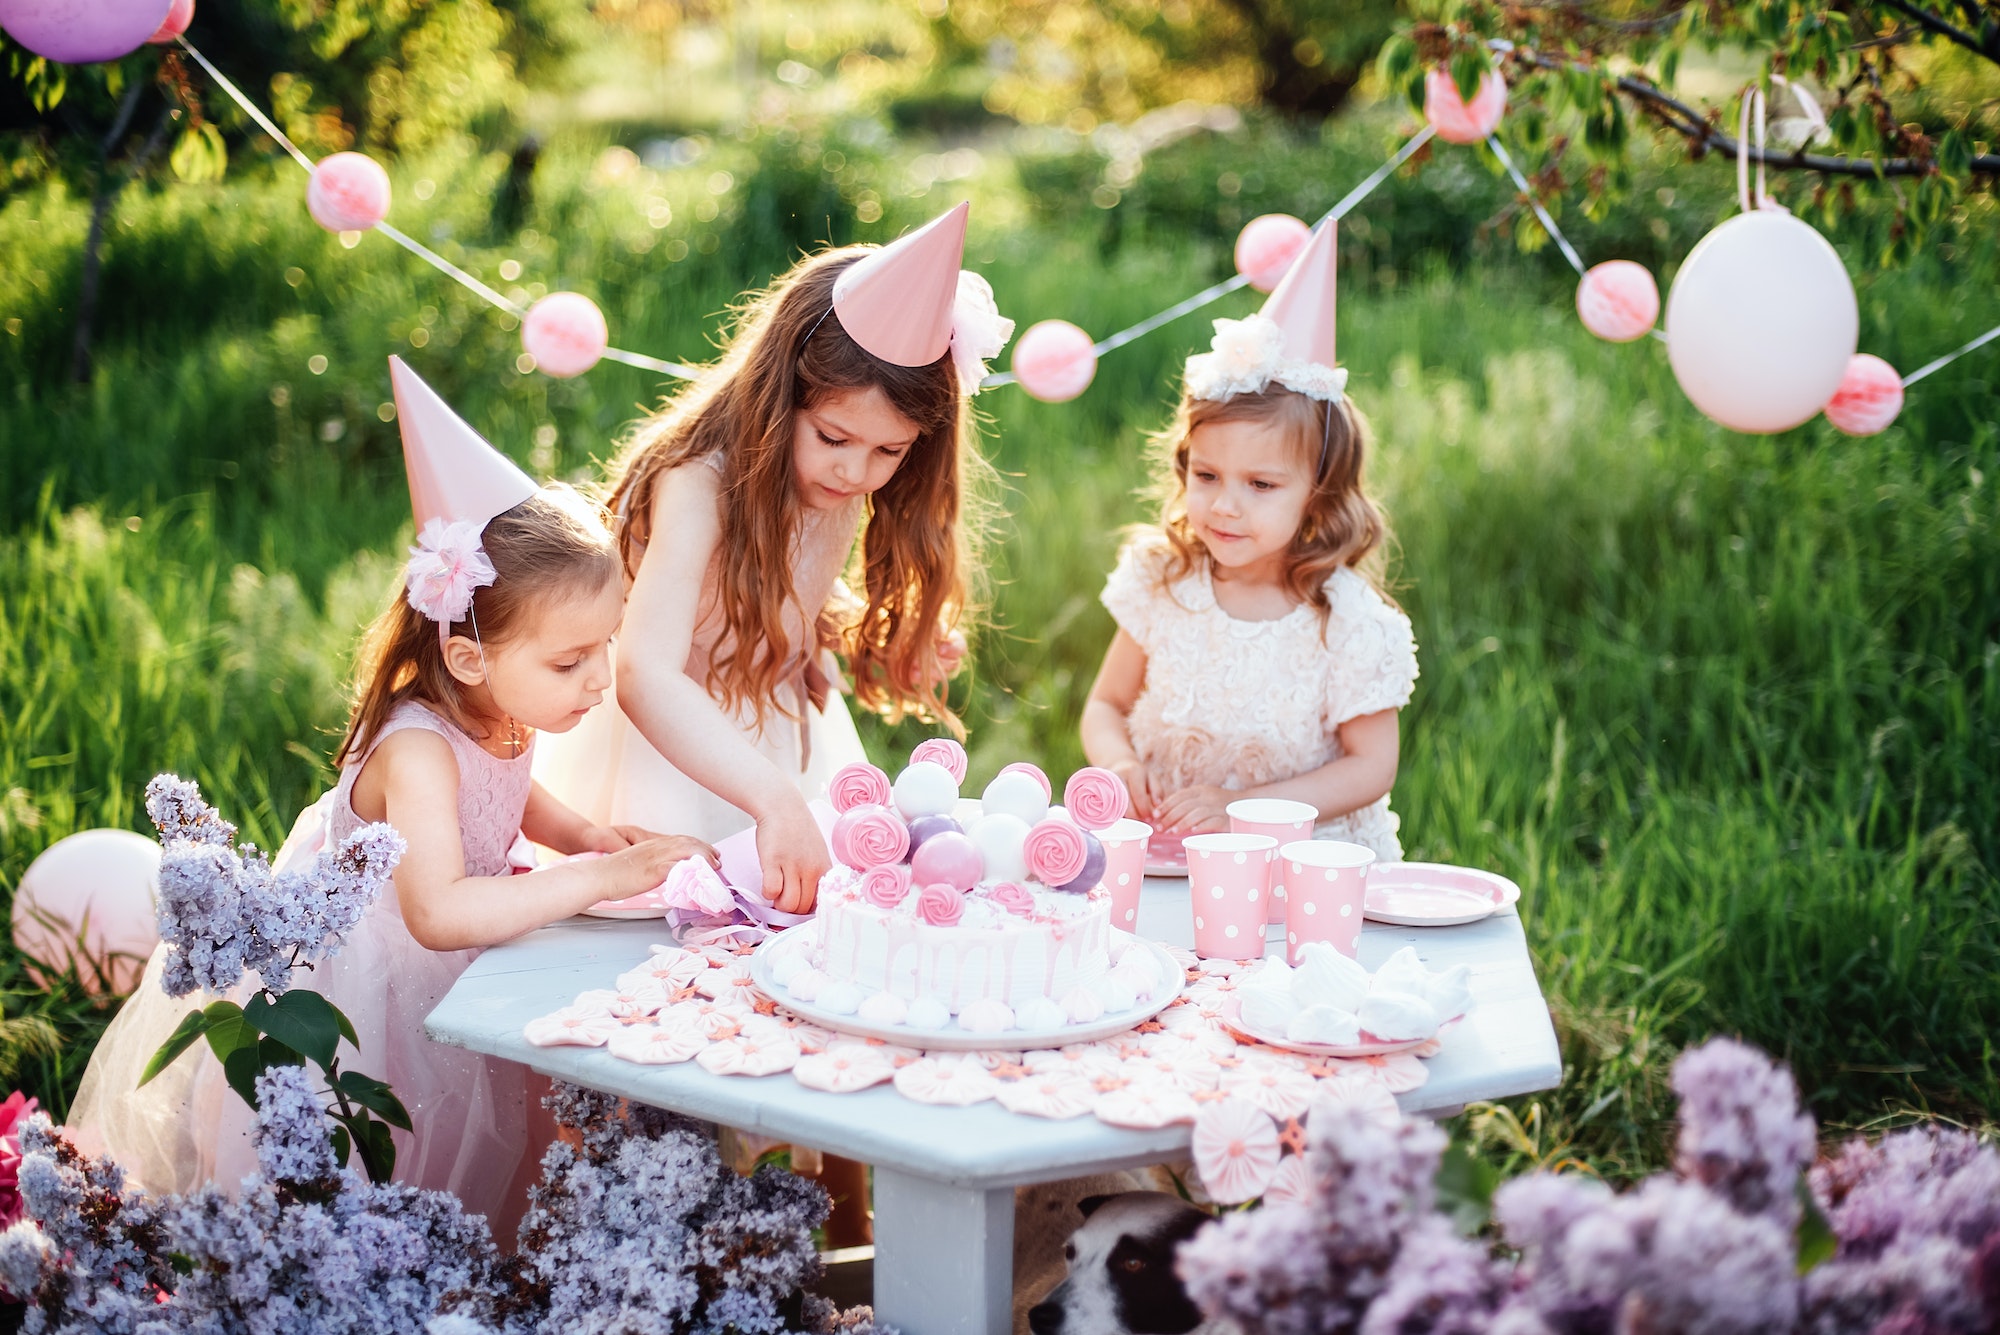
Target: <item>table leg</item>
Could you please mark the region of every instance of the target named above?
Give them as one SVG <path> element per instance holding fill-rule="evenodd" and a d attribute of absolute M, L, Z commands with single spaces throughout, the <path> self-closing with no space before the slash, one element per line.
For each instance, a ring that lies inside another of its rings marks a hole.
<path fill-rule="evenodd" d="M 874 1309 L 879 1320 L 908 1335 L 1009 1335 L 1011 1327 L 1014 1189 L 961 1188 L 877 1166 L 874 1172 Z"/>

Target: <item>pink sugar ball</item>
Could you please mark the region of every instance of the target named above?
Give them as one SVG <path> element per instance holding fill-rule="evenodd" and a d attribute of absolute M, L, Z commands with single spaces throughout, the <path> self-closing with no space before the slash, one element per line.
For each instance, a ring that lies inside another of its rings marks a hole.
<path fill-rule="evenodd" d="M 1472 102 L 1465 102 L 1449 72 L 1439 67 L 1426 75 L 1424 114 L 1438 136 L 1452 143 L 1466 145 L 1482 142 L 1497 128 L 1505 109 L 1508 92 L 1506 83 L 1497 71 L 1488 71 L 1483 77 Z"/>
<path fill-rule="evenodd" d="M 308 210 L 315 221 L 328 231 L 339 232 L 369 230 L 385 218 L 391 204 L 391 184 L 383 166 L 361 153 L 340 152 L 320 160 L 313 169 L 307 193 Z"/>
<path fill-rule="evenodd" d="M 1593 334 L 1610 342 L 1630 342 L 1645 336 L 1656 325 L 1661 301 L 1655 280 L 1645 267 L 1627 260 L 1610 260 L 1591 267 L 1580 282 L 1575 299 L 1581 323 Z"/>
<path fill-rule="evenodd" d="M 1025 391 L 1040 401 L 1055 403 L 1075 399 L 1092 383 L 1097 365 L 1097 354 L 1089 334 L 1073 323 L 1052 319 L 1038 322 L 1021 335 L 1012 354 L 1011 368 Z"/>
<path fill-rule="evenodd" d="M 1311 229 L 1305 222 L 1291 215 L 1275 213 L 1252 218 L 1240 231 L 1234 250 L 1235 269 L 1258 291 L 1268 293 L 1275 288 L 1310 239 Z"/>
<path fill-rule="evenodd" d="M 943 832 L 928 838 L 916 850 L 911 859 L 912 882 L 921 885 L 944 883 L 964 892 L 977 884 L 984 873 L 984 859 L 978 847 L 968 835 L 955 832 Z"/>
<path fill-rule="evenodd" d="M 1857 354 L 1851 358 L 1839 387 L 1824 409 L 1825 416 L 1839 430 L 1853 436 L 1873 435 L 1885 429 L 1898 416 L 1904 400 L 1904 389 L 1897 371 L 1884 360 L 1871 354 Z"/>
<path fill-rule="evenodd" d="M 191 22 L 194 9 L 194 0 L 172 0 L 166 17 L 158 29 L 148 40 L 149 44 L 164 45 L 172 43 L 174 38 L 186 32 Z"/>
<path fill-rule="evenodd" d="M 555 378 L 570 378 L 590 370 L 601 358 L 608 345 L 608 327 L 599 306 L 580 293 L 560 292 L 545 296 L 530 309 L 522 326 L 522 344 L 539 369 Z"/>

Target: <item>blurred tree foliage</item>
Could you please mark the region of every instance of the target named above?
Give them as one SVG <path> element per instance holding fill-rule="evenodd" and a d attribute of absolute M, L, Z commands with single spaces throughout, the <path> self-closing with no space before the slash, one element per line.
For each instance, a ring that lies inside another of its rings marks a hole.
<path fill-rule="evenodd" d="M 986 110 L 1032 124 L 1068 123 L 1080 112 L 1095 120 L 1128 121 L 1150 109 L 1189 99 L 1238 105 L 1260 104 L 1290 118 L 1321 119 L 1339 110 L 1394 27 L 1396 0 L 1003 0 L 924 0 L 938 51 L 932 79 L 976 87 Z"/>
<path fill-rule="evenodd" d="M 1742 3 L 1678 0 L 1425 0 L 1419 17 L 1382 47 L 1382 73 L 1420 106 L 1425 71 L 1443 66 L 1468 94 L 1487 68 L 1502 67 L 1514 91 L 1502 133 L 1541 163 L 1536 191 L 1557 206 L 1565 192 L 1579 188 L 1587 215 L 1600 218 L 1629 187 L 1628 149 L 1634 120 L 1657 136 L 1684 144 L 1689 156 L 1735 162 L 1740 93 L 1717 105 L 1675 90 L 1683 59 L 1690 50 L 1742 52 L 1755 61 L 1754 82 L 1768 90 L 1777 122 L 1768 146 L 1746 152 L 1772 169 L 1801 174 L 1807 191 L 1790 191 L 1786 204 L 1830 217 L 1853 208 L 1858 190 L 1873 190 L 1893 198 L 1895 217 L 1878 255 L 1884 265 L 1907 258 L 1931 229 L 1991 226 L 1991 184 L 2000 172 L 2000 1 L 1986 0 L 1752 0 Z"/>

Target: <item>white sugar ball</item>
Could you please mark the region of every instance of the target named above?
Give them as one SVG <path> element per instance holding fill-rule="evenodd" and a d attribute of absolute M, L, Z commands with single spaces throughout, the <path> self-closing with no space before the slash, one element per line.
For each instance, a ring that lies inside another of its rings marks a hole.
<path fill-rule="evenodd" d="M 911 764 L 896 779 L 891 790 L 895 806 L 907 820 L 927 815 L 943 815 L 951 812 L 958 800 L 958 783 L 942 764 L 925 761 Z"/>
<path fill-rule="evenodd" d="M 1031 775 L 1018 771 L 1001 774 L 991 781 L 982 794 L 981 801 L 985 813 L 1010 815 L 1031 826 L 1043 818 L 1049 811 L 1049 797 Z"/>
<path fill-rule="evenodd" d="M 1011 881 L 1020 883 L 1029 879 L 1024 847 L 1030 826 L 1022 818 L 1006 813 L 985 815 L 969 828 L 968 835 L 982 856 L 984 867 L 983 882 Z"/>

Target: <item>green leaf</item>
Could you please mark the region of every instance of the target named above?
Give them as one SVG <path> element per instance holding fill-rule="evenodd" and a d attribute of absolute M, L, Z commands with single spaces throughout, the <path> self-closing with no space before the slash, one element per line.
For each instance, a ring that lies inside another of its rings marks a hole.
<path fill-rule="evenodd" d="M 1833 1256 L 1838 1248 L 1838 1239 L 1811 1192 L 1806 1175 L 1802 1173 L 1796 1183 L 1795 1192 L 1801 1207 L 1801 1214 L 1796 1233 L 1797 1272 L 1802 1276 Z"/>
<path fill-rule="evenodd" d="M 336 1164 L 343 1166 L 347 1163 L 351 1149 L 352 1139 L 345 1125 L 336 1125 L 332 1132 L 332 1143 Z"/>
<path fill-rule="evenodd" d="M 361 1156 L 364 1169 L 371 1182 L 379 1184 L 389 1182 L 393 1175 L 396 1153 L 387 1123 L 368 1118 L 363 1114 L 353 1126 L 356 1144 Z"/>
<path fill-rule="evenodd" d="M 138 1083 L 142 1087 L 159 1074 L 209 1029 L 211 1022 L 206 1010 L 195 1010 L 186 1015 L 174 1031 L 147 1062 Z"/>
<path fill-rule="evenodd" d="M 412 1130 L 411 1120 L 404 1106 L 386 1083 L 352 1070 L 341 1072 L 336 1083 L 341 1092 L 354 1102 L 374 1112 L 391 1124 L 406 1131 Z"/>
<path fill-rule="evenodd" d="M 1476 97 L 1482 79 L 1489 67 L 1484 51 L 1475 47 L 1461 50 L 1453 54 L 1450 61 L 1450 71 L 1454 84 L 1462 99 L 1469 103 Z"/>
<path fill-rule="evenodd" d="M 258 1107 L 255 1090 L 256 1077 L 266 1070 L 279 1065 L 303 1066 L 305 1060 L 301 1054 L 280 1040 L 266 1035 L 254 1044 L 235 1048 L 223 1062 L 225 1076 L 231 1087 L 253 1108 Z"/>
<path fill-rule="evenodd" d="M 246 1016 L 265 1033 L 275 1037 L 325 1068 L 333 1062 L 342 1031 L 337 1012 L 321 995 L 308 990 L 291 990 L 272 1003 L 264 993 L 254 998 L 246 1008 Z"/>
<path fill-rule="evenodd" d="M 1436 1207 L 1450 1219 L 1455 1230 L 1463 1236 L 1475 1235 L 1490 1218 L 1493 1195 L 1500 1181 L 1499 1171 L 1490 1164 L 1475 1156 L 1467 1146 L 1455 1142 L 1447 1147 L 1441 1159 L 1436 1179 Z"/>
<path fill-rule="evenodd" d="M 242 1009 L 232 1002 L 218 1000 L 205 1009 L 210 1021 L 206 1039 L 218 1059 L 226 1064 L 231 1054 L 241 1048 L 254 1048 L 260 1037 L 259 1029 L 247 1020 Z"/>
<path fill-rule="evenodd" d="M 332 1014 L 337 1024 L 340 1033 L 358 1053 L 360 1046 L 358 1036 L 350 1020 L 339 1008 L 334 1006 L 329 1001 L 328 1009 Z"/>
<path fill-rule="evenodd" d="M 198 184 L 219 180 L 227 169 L 227 148 L 219 130 L 213 123 L 204 122 L 197 126 L 190 126 L 183 134 L 170 155 L 170 165 L 177 178 L 189 184 Z"/>

